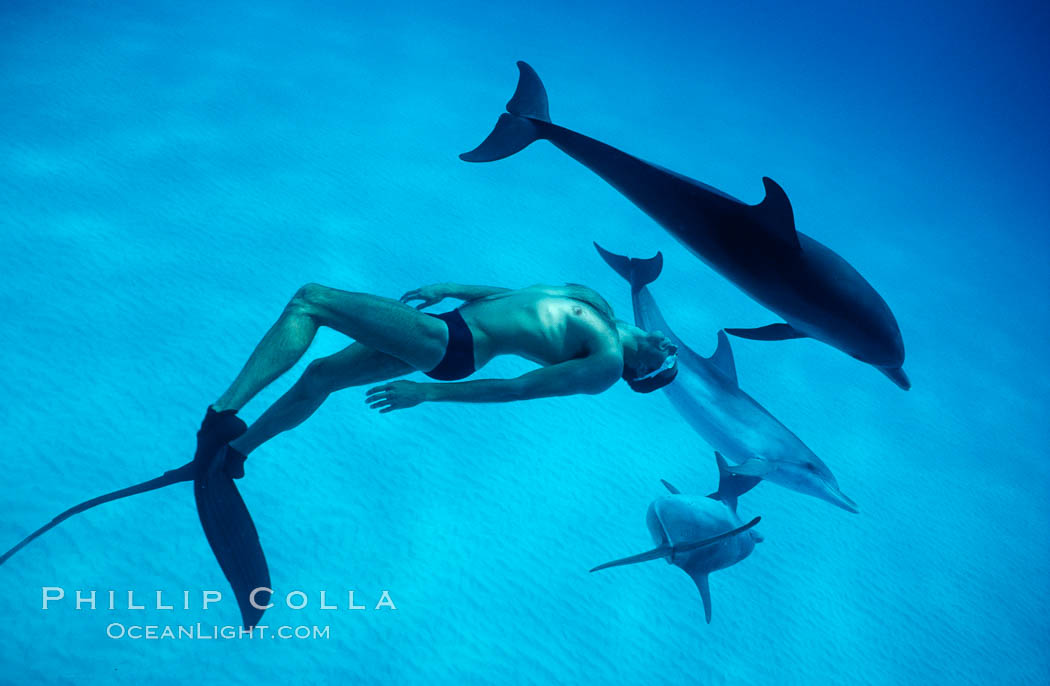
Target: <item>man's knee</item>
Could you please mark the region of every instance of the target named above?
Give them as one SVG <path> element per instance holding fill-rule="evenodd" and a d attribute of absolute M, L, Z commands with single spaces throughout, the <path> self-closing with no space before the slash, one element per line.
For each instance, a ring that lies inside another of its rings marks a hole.
<path fill-rule="evenodd" d="M 316 312 L 323 304 L 326 293 L 330 290 L 328 287 L 315 283 L 307 283 L 298 289 L 288 304 L 288 308 L 292 310 L 307 313 Z"/>

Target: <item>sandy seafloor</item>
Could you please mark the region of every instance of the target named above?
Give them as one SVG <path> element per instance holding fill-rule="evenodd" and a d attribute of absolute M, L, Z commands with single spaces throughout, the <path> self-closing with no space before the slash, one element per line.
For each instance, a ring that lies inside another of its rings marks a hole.
<path fill-rule="evenodd" d="M 258 450 L 241 485 L 264 544 L 278 597 L 300 588 L 310 595 L 307 609 L 273 608 L 265 623 L 330 626 L 328 641 L 112 640 L 107 624 L 237 624 L 232 598 L 207 611 L 40 609 L 42 586 L 139 592 L 228 589 L 200 531 L 188 485 L 113 503 L 71 520 L 1 566 L 0 682 L 16 684 L 339 683 L 1042 684 L 1050 680 L 1050 470 L 1047 466 L 1048 274 L 1045 6 L 747 6 L 572 4 L 183 3 L 164 9 L 77 2 L 5 2 L 0 11 L 0 399 L 0 549 L 83 498 L 150 477 L 189 459 L 202 409 L 223 390 L 296 288 L 309 281 L 392 296 L 436 280 L 515 286 L 576 281 L 593 285 L 629 316 L 628 288 L 594 255 L 590 240 L 635 256 L 664 251 L 666 268 L 652 289 L 675 331 L 701 353 L 712 350 L 717 328 L 768 324 L 776 319 L 710 270 L 595 176 L 544 142 L 498 164 L 469 166 L 455 158 L 485 136 L 516 83 L 515 59 L 529 60 L 546 82 L 554 120 L 757 203 L 767 174 L 789 191 L 799 229 L 838 250 L 878 288 L 901 322 L 913 390 L 903 393 L 877 372 L 818 342 L 733 342 L 741 384 L 823 458 L 862 511 L 857 516 L 767 483 L 742 499 L 742 516 L 761 515 L 764 541 L 743 563 L 713 576 L 714 620 L 706 626 L 696 588 L 682 572 L 658 562 L 589 575 L 590 566 L 650 547 L 643 516 L 663 477 L 691 492 L 709 492 L 716 479 L 710 448 L 681 421 L 663 395 L 638 396 L 622 385 L 604 394 L 506 405 L 427 405 L 380 417 L 364 407 L 361 388 L 337 393 L 307 424 Z M 346 345 L 340 335 L 324 331 L 299 366 L 243 410 L 253 419 L 290 384 L 308 360 Z M 320 611 L 321 589 L 371 604 L 388 588 L 397 611 Z M 499 359 L 484 374 L 515 374 L 530 365 Z"/>

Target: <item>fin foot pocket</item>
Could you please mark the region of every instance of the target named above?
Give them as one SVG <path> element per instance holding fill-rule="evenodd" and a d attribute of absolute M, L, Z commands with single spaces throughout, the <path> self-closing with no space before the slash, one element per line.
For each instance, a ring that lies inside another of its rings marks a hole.
<path fill-rule="evenodd" d="M 217 453 L 224 445 L 242 435 L 247 431 L 247 425 L 243 420 L 236 416 L 236 410 L 226 410 L 218 412 L 209 406 L 197 435 L 197 447 L 193 461 L 198 465 L 198 469 L 204 469 L 210 466 Z"/>

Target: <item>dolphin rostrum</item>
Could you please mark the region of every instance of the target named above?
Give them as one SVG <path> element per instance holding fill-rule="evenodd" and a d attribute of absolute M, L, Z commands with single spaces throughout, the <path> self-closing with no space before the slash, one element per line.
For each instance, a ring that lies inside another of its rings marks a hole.
<path fill-rule="evenodd" d="M 754 329 L 726 329 L 732 335 L 759 340 L 782 340 L 807 337 L 820 340 L 878 369 L 904 390 L 911 387 L 903 368 L 904 346 L 898 325 L 886 302 L 848 262 L 824 245 L 795 229 L 793 211 L 786 193 L 770 178 L 762 178 L 767 196 L 758 205 L 748 205 L 719 190 L 672 171 L 636 158 L 608 145 L 550 122 L 546 92 L 536 72 L 524 62 L 517 62 L 520 72 L 517 89 L 490 135 L 475 149 L 459 156 L 467 162 L 497 161 L 520 151 L 536 140 L 545 139 L 601 177 L 679 240 L 687 249 L 762 305 L 780 315 L 786 321 Z"/>
<path fill-rule="evenodd" d="M 216 469 L 217 459 L 208 463 L 198 457 L 181 467 L 165 472 L 159 477 L 91 499 L 66 510 L 32 533 L 0 557 L 0 565 L 37 537 L 74 515 L 104 503 L 187 481 L 193 481 L 195 499 L 199 518 L 208 541 L 219 564 L 231 585 L 240 610 L 245 628 L 250 629 L 258 623 L 271 596 L 269 571 L 253 521 L 231 477 L 221 469 Z M 253 591 L 255 603 L 251 603 Z"/>
<path fill-rule="evenodd" d="M 684 570 L 696 584 L 702 599 L 706 622 L 711 623 L 711 601 L 708 577 L 710 573 L 733 565 L 747 557 L 762 539 L 753 528 L 761 520 L 758 516 L 743 525 L 736 512 L 736 499 L 748 486 L 724 470 L 724 461 L 719 458 L 720 480 L 718 492 L 706 497 L 682 494 L 667 481 L 662 482 L 672 495 L 656 498 L 648 508 L 646 522 L 653 540 L 657 547 L 649 551 L 603 564 L 589 570 L 593 572 L 616 566 L 627 565 L 662 558 Z"/>
<path fill-rule="evenodd" d="M 661 253 L 650 259 L 627 258 L 607 251 L 595 243 L 597 249 L 605 261 L 631 285 L 632 301 L 636 325 L 650 331 L 662 331 L 677 347 L 679 373 L 675 381 L 662 388 L 681 415 L 713 448 L 738 464 L 728 467 L 729 471 L 741 477 L 763 479 L 802 493 L 814 496 L 854 513 L 858 511 L 856 504 L 842 493 L 832 472 L 802 441 L 739 387 L 732 350 L 727 335 L 719 330 L 717 347 L 710 359 L 700 356 L 675 335 L 664 319 L 647 285 L 659 277 L 663 262 Z"/>

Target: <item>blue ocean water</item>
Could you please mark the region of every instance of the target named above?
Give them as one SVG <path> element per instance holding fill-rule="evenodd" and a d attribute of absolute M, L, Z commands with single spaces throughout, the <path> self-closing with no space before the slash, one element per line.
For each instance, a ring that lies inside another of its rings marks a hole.
<path fill-rule="evenodd" d="M 1048 180 L 1046 5 L 978 3 L 800 4 L 428 3 L 111 3 L 5 2 L 0 12 L 0 269 L 3 273 L 0 373 L 1 549 L 79 500 L 150 477 L 189 460 L 202 411 L 228 384 L 296 288 L 309 281 L 392 296 L 437 280 L 512 286 L 569 281 L 591 284 L 629 317 L 627 286 L 592 252 L 591 241 L 640 257 L 663 251 L 667 264 L 652 290 L 677 334 L 702 353 L 713 350 L 717 328 L 770 324 L 773 316 L 706 267 L 593 174 L 544 142 L 498 164 L 469 166 L 455 158 L 485 136 L 515 86 L 515 59 L 528 60 L 545 80 L 555 121 L 757 203 L 763 174 L 775 178 L 791 196 L 798 227 L 848 258 L 884 296 L 902 326 L 913 390 L 903 393 L 875 371 L 816 341 L 733 342 L 741 384 L 829 464 L 860 515 L 765 483 L 741 499 L 741 514 L 762 516 L 763 543 L 741 564 L 711 576 L 715 618 L 709 626 L 689 577 L 661 562 L 587 574 L 593 565 L 650 547 L 643 516 L 663 477 L 690 492 L 708 492 L 717 482 L 711 451 L 660 394 L 637 396 L 621 385 L 604 394 L 499 405 L 427 404 L 381 417 L 366 408 L 362 388 L 338 392 L 307 423 L 256 451 L 240 484 L 265 547 L 279 604 L 265 615 L 270 626 L 330 626 L 327 640 L 140 640 L 107 638 L 107 624 L 238 624 L 237 609 L 227 602 L 207 611 L 157 610 L 150 594 L 228 590 L 201 532 L 186 484 L 107 505 L 68 521 L 1 566 L 0 683 L 555 683 L 854 684 L 1045 683 L 1050 679 L 1050 469 L 1046 462 L 1050 317 L 1045 187 Z M 149 609 L 76 610 L 70 599 L 41 610 L 41 587 L 135 591 Z M 242 412 L 253 419 L 295 379 L 308 360 L 345 346 L 340 335 L 323 331 L 305 359 Z M 387 589 L 397 610 L 345 610 L 347 590 L 370 609 Z M 484 371 L 492 376 L 521 373 L 529 364 L 500 358 Z M 310 605 L 296 612 L 282 602 L 294 589 L 306 591 Z M 320 610 L 319 590 L 327 590 L 344 610 Z"/>

